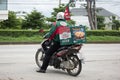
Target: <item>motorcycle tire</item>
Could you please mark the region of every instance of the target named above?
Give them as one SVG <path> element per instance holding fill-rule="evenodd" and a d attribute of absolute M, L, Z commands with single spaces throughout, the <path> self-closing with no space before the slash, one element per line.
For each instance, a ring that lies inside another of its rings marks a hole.
<path fill-rule="evenodd" d="M 35 55 L 35 60 L 38 67 L 41 68 L 41 66 L 43 62 L 44 54 L 41 48 L 39 49 L 38 49 Z"/>
<path fill-rule="evenodd" d="M 67 69 L 68 74 L 72 76 L 76 76 L 79 75 L 82 69 L 82 63 L 81 60 L 78 57 L 77 55 L 74 55 L 70 57 L 70 60 L 73 61 L 74 64 L 75 64 L 75 68 L 71 70 L 71 69 Z M 74 71 L 76 68 L 79 68 L 77 70 L 75 73 Z M 78 66 L 78 67 L 77 67 Z"/>

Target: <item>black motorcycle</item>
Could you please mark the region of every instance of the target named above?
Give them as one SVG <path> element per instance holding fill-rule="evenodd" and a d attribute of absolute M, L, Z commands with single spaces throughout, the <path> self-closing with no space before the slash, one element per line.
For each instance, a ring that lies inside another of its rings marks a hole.
<path fill-rule="evenodd" d="M 82 46 L 82 44 L 76 44 L 74 45 L 64 46 L 59 49 L 52 55 L 49 65 L 52 66 L 57 69 L 61 69 L 68 72 L 69 75 L 75 76 L 79 75 L 82 69 L 82 64 L 83 60 L 82 55 L 78 57 L 78 54 L 82 54 L 79 52 Z M 35 58 L 36 63 L 40 69 L 42 63 L 43 63 L 44 58 L 45 54 L 44 48 L 41 46 L 42 47 L 38 49 L 36 53 Z M 50 40 L 44 40 L 46 41 L 42 41 L 44 42 L 40 44 L 43 45 L 41 44 L 45 44 L 47 49 L 49 49 L 49 48 L 52 43 L 53 42 L 48 41 Z"/>

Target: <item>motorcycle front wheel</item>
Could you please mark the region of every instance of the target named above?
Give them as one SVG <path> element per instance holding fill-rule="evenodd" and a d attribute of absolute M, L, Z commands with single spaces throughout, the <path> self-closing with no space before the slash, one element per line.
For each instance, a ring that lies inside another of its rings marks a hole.
<path fill-rule="evenodd" d="M 45 54 L 43 52 L 41 48 L 39 49 L 38 49 L 35 55 L 35 61 L 38 67 L 41 68 L 42 62 L 43 64 L 43 59 Z"/>
<path fill-rule="evenodd" d="M 80 59 L 79 59 L 77 55 L 73 55 L 75 56 L 71 56 L 69 59 L 74 63 L 74 69 L 67 69 L 68 74 L 72 76 L 76 76 L 79 75 L 82 69 L 82 63 Z"/>

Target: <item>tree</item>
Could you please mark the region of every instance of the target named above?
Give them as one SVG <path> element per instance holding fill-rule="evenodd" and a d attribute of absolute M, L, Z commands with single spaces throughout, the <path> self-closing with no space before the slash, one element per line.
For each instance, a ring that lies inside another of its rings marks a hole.
<path fill-rule="evenodd" d="M 62 5 L 58 5 L 60 6 L 56 8 L 53 8 L 53 12 L 51 13 L 51 17 L 46 19 L 48 22 L 52 22 L 56 21 L 56 16 L 58 12 L 64 12 L 65 8 L 65 5 L 64 4 L 60 4 Z"/>
<path fill-rule="evenodd" d="M 119 30 L 120 26 L 120 21 L 118 20 L 113 20 L 113 26 L 112 24 L 113 29 L 118 30 Z"/>
<path fill-rule="evenodd" d="M 96 10 L 96 1 L 94 0 L 86 0 L 87 4 L 87 8 L 86 6 L 88 14 L 88 19 L 92 30 L 97 29 L 97 23 Z"/>
<path fill-rule="evenodd" d="M 118 19 L 117 21 L 114 15 L 112 18 L 112 25 L 113 23 L 112 28 L 114 30 L 119 30 L 120 26 L 120 21 Z"/>
<path fill-rule="evenodd" d="M 20 21 L 21 20 L 17 19 L 15 12 L 11 11 L 9 11 L 8 15 L 8 19 L 1 22 L 0 21 L 1 27 L 0 28 L 4 29 L 8 28 L 9 29 L 14 29 L 18 28 L 18 25 L 20 25 Z"/>
<path fill-rule="evenodd" d="M 22 29 L 38 29 L 42 27 L 44 27 L 44 15 L 41 14 L 41 13 L 34 9 L 31 13 L 26 15 L 25 18 L 25 20 L 23 20 Z"/>
<path fill-rule="evenodd" d="M 56 16 L 58 12 L 64 12 L 65 11 L 65 7 L 67 7 L 63 4 L 62 4 L 57 8 L 52 9 L 55 10 L 51 13 L 52 17 L 45 19 L 49 22 L 53 22 L 56 21 Z M 72 25 L 76 24 L 75 23 L 75 21 L 71 20 L 69 20 L 68 23 Z"/>
<path fill-rule="evenodd" d="M 113 25 L 112 26 L 113 30 L 119 30 L 120 26 L 120 21 L 118 20 L 113 20 Z"/>
<path fill-rule="evenodd" d="M 106 19 L 102 16 L 97 16 L 97 25 L 98 29 L 104 29 L 105 27 L 104 20 Z"/>

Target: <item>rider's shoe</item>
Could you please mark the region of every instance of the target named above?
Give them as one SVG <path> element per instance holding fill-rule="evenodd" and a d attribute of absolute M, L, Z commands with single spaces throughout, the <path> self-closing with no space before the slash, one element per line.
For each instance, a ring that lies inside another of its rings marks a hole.
<path fill-rule="evenodd" d="M 35 71 L 41 73 L 46 73 L 46 70 L 41 69 L 39 70 Z"/>

